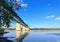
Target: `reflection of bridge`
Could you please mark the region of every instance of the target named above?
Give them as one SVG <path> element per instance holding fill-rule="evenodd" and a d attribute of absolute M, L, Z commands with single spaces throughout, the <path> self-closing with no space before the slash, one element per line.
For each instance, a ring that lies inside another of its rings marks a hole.
<path fill-rule="evenodd" d="M 4 7 L 2 8 L 5 8 L 10 14 L 10 15 L 14 16 L 15 21 L 17 21 L 16 26 L 16 30 L 21 30 L 21 27 L 24 28 L 22 30 L 29 30 L 29 28 L 27 24 L 17 15 L 18 14 L 14 12 L 10 6 L 9 8 L 9 6 L 4 0 L 2 1 L 0 0 L 0 3 L 3 5 L 0 5 Z M 4 5 L 5 4 L 7 5 Z"/>
<path fill-rule="evenodd" d="M 21 31 L 16 31 L 16 38 L 15 42 L 23 42 L 24 38 L 28 35 L 29 31 L 22 32 L 24 33 L 21 35 Z M 18 32 L 18 33 L 17 34 L 17 32 Z"/>

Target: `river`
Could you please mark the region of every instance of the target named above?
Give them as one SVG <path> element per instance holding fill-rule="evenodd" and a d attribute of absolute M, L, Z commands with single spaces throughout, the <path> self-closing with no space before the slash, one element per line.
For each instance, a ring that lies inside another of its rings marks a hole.
<path fill-rule="evenodd" d="M 30 31 L 25 33 L 25 32 L 16 31 L 12 30 L 8 30 L 9 33 L 4 34 L 3 37 L 7 37 L 6 38 L 15 42 L 60 42 L 60 30 L 30 30 Z"/>

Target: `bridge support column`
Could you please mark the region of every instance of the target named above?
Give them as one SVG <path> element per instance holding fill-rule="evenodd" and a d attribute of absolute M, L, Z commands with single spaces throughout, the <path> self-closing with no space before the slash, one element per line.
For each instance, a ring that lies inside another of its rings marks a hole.
<path fill-rule="evenodd" d="M 27 34 L 29 31 L 29 27 L 25 27 L 27 28 L 25 29 Z"/>
<path fill-rule="evenodd" d="M 16 25 L 16 30 L 22 31 L 21 30 L 21 24 L 17 22 Z"/>
<path fill-rule="evenodd" d="M 24 35 L 26 33 L 26 29 L 23 25 L 22 32 Z"/>
<path fill-rule="evenodd" d="M 29 32 L 29 28 L 28 27 L 24 27 L 23 25 L 22 32 L 24 34 Z"/>
<path fill-rule="evenodd" d="M 26 31 L 29 31 L 29 29 L 30 28 L 26 27 Z"/>

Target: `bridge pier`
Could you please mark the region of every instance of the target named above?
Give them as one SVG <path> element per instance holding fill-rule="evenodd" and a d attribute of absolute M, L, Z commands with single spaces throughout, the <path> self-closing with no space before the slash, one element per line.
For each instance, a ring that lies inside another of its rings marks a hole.
<path fill-rule="evenodd" d="M 29 31 L 29 27 L 26 27 L 26 31 Z"/>
<path fill-rule="evenodd" d="M 21 31 L 21 24 L 17 22 L 16 25 L 16 30 Z"/>
<path fill-rule="evenodd" d="M 26 29 L 23 25 L 22 30 L 22 34 L 25 34 Z"/>
<path fill-rule="evenodd" d="M 29 31 L 29 27 L 26 27 L 25 30 L 27 34 Z"/>
<path fill-rule="evenodd" d="M 24 34 L 29 32 L 29 28 L 28 27 L 24 27 L 23 25 L 22 32 Z"/>
<path fill-rule="evenodd" d="M 25 31 L 26 28 L 23 26 L 22 29 L 22 31 Z"/>

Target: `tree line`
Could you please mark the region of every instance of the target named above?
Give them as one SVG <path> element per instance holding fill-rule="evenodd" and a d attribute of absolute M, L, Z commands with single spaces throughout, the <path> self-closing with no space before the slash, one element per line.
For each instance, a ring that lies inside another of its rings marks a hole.
<path fill-rule="evenodd" d="M 30 28 L 30 30 L 60 30 L 60 28 Z"/>

